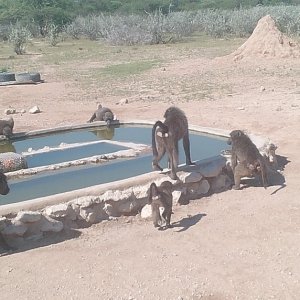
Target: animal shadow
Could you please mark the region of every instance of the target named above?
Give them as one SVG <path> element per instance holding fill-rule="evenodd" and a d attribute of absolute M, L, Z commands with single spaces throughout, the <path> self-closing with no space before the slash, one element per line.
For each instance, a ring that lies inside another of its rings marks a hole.
<path fill-rule="evenodd" d="M 196 225 L 202 218 L 206 216 L 206 214 L 202 214 L 200 213 L 193 216 L 189 216 L 184 218 L 179 221 L 176 222 L 172 224 L 172 227 L 181 227 L 181 229 L 175 232 L 182 232 L 187 230 L 192 226 Z"/>
<path fill-rule="evenodd" d="M 276 155 L 276 157 L 278 165 L 278 169 L 282 171 L 284 170 L 286 165 L 291 162 L 291 161 L 286 158 L 288 157 L 280 156 L 281 155 Z"/>
<path fill-rule="evenodd" d="M 67 240 L 78 238 L 81 234 L 81 232 L 77 230 L 71 229 L 63 231 L 59 234 L 55 233 L 48 233 L 47 236 L 43 237 L 41 240 L 33 241 L 26 243 L 18 248 L 9 247 L 5 242 L 1 236 L 0 242 L 0 258 L 2 257 L 1 256 L 15 254 L 21 252 L 27 251 L 32 249 L 39 248 L 47 246 L 54 244 L 57 244 Z"/>
<path fill-rule="evenodd" d="M 276 155 L 278 165 L 276 169 L 278 170 L 276 170 L 271 168 L 268 173 L 269 188 L 270 187 L 275 186 L 279 186 L 276 190 L 271 193 L 271 195 L 275 194 L 276 193 L 280 190 L 286 187 L 286 183 L 285 178 L 282 172 L 285 168 L 286 165 L 291 162 L 291 161 L 287 159 L 287 157 Z M 241 180 L 241 184 L 243 184 L 240 189 L 245 189 L 251 187 L 261 187 L 262 184 L 261 184 L 259 176 L 256 176 L 252 178 L 244 178 Z"/>

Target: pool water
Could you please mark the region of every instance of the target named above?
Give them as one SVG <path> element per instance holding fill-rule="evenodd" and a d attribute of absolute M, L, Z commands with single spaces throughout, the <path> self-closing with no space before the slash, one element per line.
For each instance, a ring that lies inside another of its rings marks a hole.
<path fill-rule="evenodd" d="M 17 202 L 74 190 L 90 186 L 124 179 L 152 171 L 151 164 L 152 158 L 152 154 L 126 159 L 119 159 L 102 164 L 94 164 L 72 167 L 34 175 L 25 178 L 9 180 L 10 192 L 8 195 L 0 197 L 0 205 L 10 203 Z M 79 130 L 71 132 L 67 132 L 21 140 L 13 141 L 12 144 L 18 154 L 31 148 L 35 150 L 43 148 L 46 146 L 53 147 L 57 147 L 62 143 L 80 143 L 104 140 L 111 140 L 123 142 L 130 142 L 151 145 L 151 127 L 146 127 L 122 126 L 105 133 L 105 130 Z M 80 155 L 84 157 L 102 154 L 118 150 L 123 147 L 112 145 L 105 142 L 100 148 L 99 144 L 73 148 L 70 152 L 60 151 L 56 151 L 38 154 L 28 157 L 29 166 L 34 165 L 42 165 L 56 163 Z M 219 155 L 221 150 L 228 149 L 227 139 L 211 135 L 204 135 L 194 131 L 190 131 L 191 156 L 193 161 L 196 161 Z M 185 164 L 185 155 L 183 150 L 182 141 L 179 141 L 179 158 L 180 164 Z M 167 159 L 166 157 L 159 163 L 163 167 L 167 167 Z"/>

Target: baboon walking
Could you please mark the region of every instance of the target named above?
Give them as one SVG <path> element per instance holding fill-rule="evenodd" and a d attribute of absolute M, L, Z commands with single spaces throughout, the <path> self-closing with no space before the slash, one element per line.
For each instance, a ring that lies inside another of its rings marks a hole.
<path fill-rule="evenodd" d="M 189 133 L 188 128 L 188 121 L 186 116 L 184 112 L 180 109 L 176 107 L 171 107 L 166 110 L 164 117 L 164 122 L 158 121 L 154 124 L 152 131 L 152 141 L 153 157 L 152 166 L 154 170 L 158 170 L 162 171 L 163 169 L 159 166 L 159 162 L 167 151 L 169 168 L 172 170 L 170 176 L 173 179 L 177 179 L 176 170 L 178 166 L 178 144 L 179 140 L 183 139 L 183 147 L 185 152 L 186 160 L 186 164 L 189 165 L 193 164 L 191 160 L 190 149 Z"/>
<path fill-rule="evenodd" d="M 91 117 L 88 122 L 90 123 L 94 121 L 104 121 L 106 122 L 108 127 L 110 127 L 112 120 L 113 122 L 114 116 L 114 115 L 111 109 L 104 107 L 103 108 L 101 104 L 98 104 L 97 110 L 95 111 Z"/>
<path fill-rule="evenodd" d="M 257 174 L 261 174 L 262 182 L 265 189 L 268 184 L 267 175 L 266 164 L 263 157 L 255 145 L 247 135 L 243 131 L 239 130 L 235 130 L 230 133 L 230 136 L 228 140 L 228 144 L 232 145 L 231 160 L 231 166 L 233 171 L 234 177 L 234 184 L 233 189 L 240 189 L 240 183 L 241 177 L 248 176 L 253 176 Z"/>
<path fill-rule="evenodd" d="M 151 184 L 148 193 L 148 202 L 151 206 L 152 212 L 152 218 L 154 227 L 163 227 L 165 224 L 166 228 L 171 227 L 170 223 L 171 219 L 173 199 L 172 192 L 172 183 L 168 181 L 163 181 L 159 187 L 154 183 Z"/>
<path fill-rule="evenodd" d="M 2 195 L 6 195 L 8 194 L 10 190 L 8 186 L 6 175 L 1 171 L 0 172 L 0 194 Z"/>
<path fill-rule="evenodd" d="M 12 117 L 5 119 L 1 119 L 0 122 L 0 135 L 4 135 L 8 137 L 11 137 L 13 133 L 14 121 Z"/>

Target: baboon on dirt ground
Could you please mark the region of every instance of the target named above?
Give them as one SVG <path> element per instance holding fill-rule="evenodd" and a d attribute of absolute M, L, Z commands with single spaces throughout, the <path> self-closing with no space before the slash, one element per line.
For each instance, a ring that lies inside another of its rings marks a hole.
<path fill-rule="evenodd" d="M 154 170 L 158 170 L 162 171 L 163 169 L 159 166 L 159 162 L 167 151 L 169 167 L 171 170 L 170 178 L 175 180 L 178 179 L 176 172 L 178 165 L 178 144 L 179 140 L 183 139 L 183 146 L 185 153 L 187 166 L 193 164 L 191 160 L 190 149 L 189 133 L 188 128 L 188 121 L 186 116 L 184 112 L 180 109 L 176 107 L 169 107 L 164 114 L 165 122 L 157 121 L 154 125 L 152 131 L 152 141 L 153 157 L 152 166 Z"/>
<path fill-rule="evenodd" d="M 4 135 L 8 137 L 11 137 L 13 133 L 14 121 L 12 117 L 5 119 L 0 119 L 0 135 Z"/>
<path fill-rule="evenodd" d="M 0 194 L 2 195 L 6 195 L 8 194 L 10 190 L 8 186 L 6 175 L 1 171 L 0 172 Z"/>
<path fill-rule="evenodd" d="M 257 174 L 261 174 L 262 182 L 265 189 L 268 185 L 266 163 L 263 157 L 255 145 L 251 140 L 243 131 L 239 130 L 233 130 L 230 134 L 230 136 L 228 140 L 228 144 L 232 146 L 231 157 L 231 166 L 233 171 L 234 177 L 234 189 L 240 189 L 240 183 L 241 177 L 248 176 L 253 176 Z"/>
<path fill-rule="evenodd" d="M 110 127 L 112 120 L 113 122 L 114 116 L 114 115 L 111 109 L 104 107 L 103 108 L 101 104 L 98 104 L 97 110 L 95 111 L 91 117 L 88 122 L 90 123 L 96 121 L 104 121 L 106 122 L 108 127 Z"/>
<path fill-rule="evenodd" d="M 171 227 L 170 223 L 171 219 L 173 199 L 172 192 L 173 187 L 172 183 L 168 181 L 163 181 L 159 187 L 154 183 L 151 184 L 148 193 L 148 202 L 151 206 L 152 212 L 152 218 L 154 227 L 164 228 L 169 228 Z"/>

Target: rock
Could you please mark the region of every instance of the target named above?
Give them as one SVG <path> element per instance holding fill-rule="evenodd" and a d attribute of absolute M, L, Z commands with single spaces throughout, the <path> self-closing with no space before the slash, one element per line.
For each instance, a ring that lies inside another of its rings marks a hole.
<path fill-rule="evenodd" d="M 37 222 L 38 221 L 41 219 L 41 214 L 40 212 L 28 211 L 19 211 L 15 219 L 16 220 L 25 223 Z"/>
<path fill-rule="evenodd" d="M 23 223 L 19 221 L 15 220 L 13 220 L 11 224 L 7 225 L 1 232 L 3 236 L 23 236 L 27 229 L 27 226 Z"/>
<path fill-rule="evenodd" d="M 184 183 L 189 183 L 198 182 L 202 179 L 202 175 L 200 173 L 192 172 L 191 173 L 187 172 L 178 172 L 178 174 L 177 174 L 180 180 Z"/>
<path fill-rule="evenodd" d="M 37 233 L 39 234 L 30 235 L 24 238 L 24 241 L 29 242 L 38 241 L 42 239 L 43 237 L 43 233 L 41 232 Z"/>
<path fill-rule="evenodd" d="M 135 213 L 139 210 L 141 206 L 138 200 L 136 199 L 129 198 L 127 201 L 115 202 L 114 208 L 121 214 L 128 214 Z"/>
<path fill-rule="evenodd" d="M 11 236 L 9 235 L 7 236 L 3 236 L 4 240 L 8 246 L 12 248 L 17 249 L 24 245 L 24 243 L 25 241 L 23 237 L 19 236 L 13 236 L 15 235 Z"/>
<path fill-rule="evenodd" d="M 0 217 L 0 231 L 2 231 L 6 226 L 6 221 L 7 221 L 6 217 Z"/>
<path fill-rule="evenodd" d="M 266 90 L 264 86 L 261 86 L 260 89 L 261 93 L 262 92 Z"/>
<path fill-rule="evenodd" d="M 130 103 L 129 102 L 129 100 L 125 98 L 126 99 L 122 99 L 118 102 L 116 104 L 122 105 Z"/>
<path fill-rule="evenodd" d="M 147 204 L 142 208 L 141 213 L 141 218 L 146 219 L 151 217 L 152 216 L 152 212 L 151 205 L 149 204 Z"/>
<path fill-rule="evenodd" d="M 214 178 L 213 178 L 210 185 L 211 191 L 215 192 L 219 192 L 224 191 L 230 188 L 233 183 L 229 176 L 228 176 L 225 174 L 221 174 Z"/>
<path fill-rule="evenodd" d="M 207 178 L 211 177 L 215 177 L 219 175 L 224 167 L 226 166 L 226 158 L 225 158 L 221 156 L 219 158 L 208 162 L 209 163 L 202 163 L 200 166 L 200 167 L 199 171 L 202 176 Z"/>
<path fill-rule="evenodd" d="M 26 110 L 25 109 L 21 109 L 20 112 L 22 114 L 26 113 Z"/>
<path fill-rule="evenodd" d="M 101 221 L 105 219 L 107 219 L 107 214 L 103 207 L 105 207 L 103 203 L 97 203 L 90 207 L 80 207 L 80 209 L 79 216 L 87 222 L 91 224 L 100 222 Z"/>
<path fill-rule="evenodd" d="M 172 192 L 173 200 L 173 205 L 180 204 L 187 204 L 189 202 L 186 198 L 186 194 L 187 190 L 184 186 L 184 188 L 179 190 L 175 190 Z"/>
<path fill-rule="evenodd" d="M 103 210 L 104 210 L 106 214 L 110 217 L 116 217 L 118 215 L 116 211 L 113 206 L 114 205 L 112 205 L 109 203 L 105 203 Z"/>
<path fill-rule="evenodd" d="M 6 115 L 15 114 L 16 113 L 16 109 L 10 108 L 6 109 L 5 108 L 4 112 Z"/>
<path fill-rule="evenodd" d="M 141 186 L 137 186 L 132 188 L 132 191 L 134 195 L 134 197 L 138 199 L 147 198 L 148 194 L 148 189 L 149 191 L 150 184 L 146 186 L 145 185 Z M 158 182 L 154 182 L 159 186 L 160 184 Z M 145 204 L 147 203 L 142 203 Z"/>
<path fill-rule="evenodd" d="M 29 109 L 29 113 L 33 114 L 38 113 L 40 113 L 41 112 L 38 106 L 35 106 Z"/>
<path fill-rule="evenodd" d="M 200 183 L 192 183 L 188 184 L 187 189 L 187 191 L 190 195 L 195 196 L 203 195 L 207 194 L 210 188 L 210 186 L 207 180 L 203 179 Z"/>
<path fill-rule="evenodd" d="M 81 197 L 69 202 L 74 210 L 74 205 L 80 207 L 88 207 L 92 205 L 95 201 L 99 201 L 99 198 L 97 198 L 90 196 L 83 196 L 85 197 Z"/>
<path fill-rule="evenodd" d="M 17 153 L 11 152 L 7 152 L 3 153 L 0 153 L 0 170 L 5 173 L 7 172 L 11 172 L 16 171 L 21 169 L 25 169 L 28 167 L 26 159 L 23 155 Z"/>
<path fill-rule="evenodd" d="M 80 211 L 80 217 L 87 222 L 92 224 L 96 222 L 96 217 L 97 217 L 95 212 L 90 208 L 81 208 Z"/>
<path fill-rule="evenodd" d="M 42 215 L 40 222 L 40 230 L 44 232 L 47 231 L 56 232 L 60 232 L 63 228 L 63 223 L 60 221 L 55 220 L 46 215 Z"/>
<path fill-rule="evenodd" d="M 63 218 L 68 216 L 70 219 L 75 220 L 76 218 L 76 214 L 74 210 L 73 209 L 71 204 L 63 203 L 61 204 L 55 205 L 46 207 L 44 211 L 45 214 L 52 218 Z"/>

